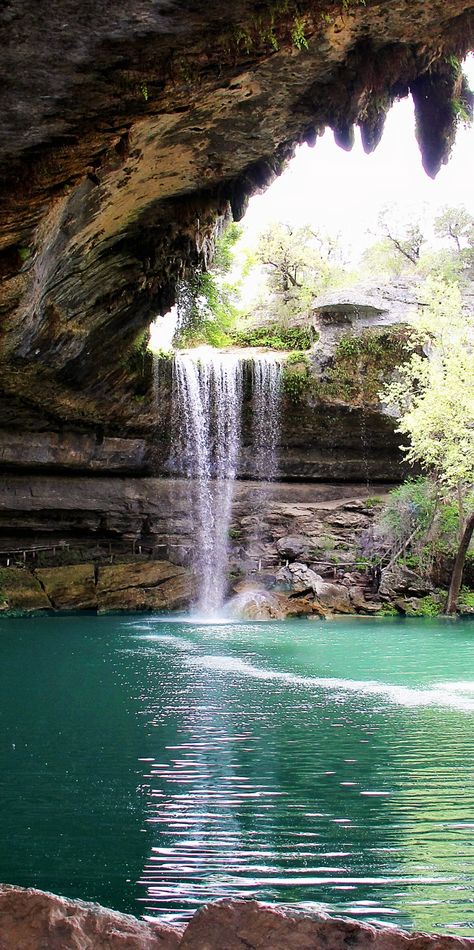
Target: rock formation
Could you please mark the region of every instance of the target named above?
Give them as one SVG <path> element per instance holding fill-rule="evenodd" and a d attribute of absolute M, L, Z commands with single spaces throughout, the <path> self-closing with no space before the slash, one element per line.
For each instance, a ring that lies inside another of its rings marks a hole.
<path fill-rule="evenodd" d="M 83 0 L 79 7 L 62 0 L 46 8 L 39 19 L 34 0 L 7 0 L 0 13 L 2 138 L 0 152 L 2 331 L 0 342 L 0 409 L 3 428 L 48 433 L 53 446 L 63 432 L 92 432 L 91 454 L 107 450 L 104 438 L 142 434 L 146 423 L 143 400 L 150 387 L 151 369 L 136 341 L 156 313 L 166 311 L 175 298 L 176 281 L 211 258 L 214 230 L 228 217 L 241 218 L 249 195 L 269 185 L 300 142 L 313 143 L 328 124 L 343 148 L 351 147 L 353 124 L 359 123 L 367 152 L 378 144 L 387 110 L 394 99 L 412 93 L 417 111 L 417 135 L 427 173 L 434 175 L 448 155 L 456 124 L 456 106 L 470 109 L 470 100 L 455 60 L 469 48 L 473 34 L 474 13 L 471 0 L 437 0 L 416 4 L 408 0 L 305 0 L 281 3 L 270 0 L 237 0 L 230 9 L 217 2 L 122 0 L 111 7 L 107 0 Z"/>
<path fill-rule="evenodd" d="M 140 921 L 128 915 L 120 914 L 91 903 L 69 900 L 37 890 L 0 885 L 0 950 L 39 950 L 43 947 L 50 950 L 146 950 L 264 950 L 344 950 L 348 946 L 360 950 L 426 950 L 473 950 L 474 939 L 417 933 L 411 934 L 391 928 L 376 929 L 370 925 L 263 904 L 255 901 L 224 900 L 202 907 L 184 928 L 173 927 L 159 921 Z"/>

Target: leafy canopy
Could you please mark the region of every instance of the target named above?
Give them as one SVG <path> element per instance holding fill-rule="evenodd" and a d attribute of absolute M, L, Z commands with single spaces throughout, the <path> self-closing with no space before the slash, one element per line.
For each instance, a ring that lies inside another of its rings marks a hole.
<path fill-rule="evenodd" d="M 474 318 L 463 313 L 461 295 L 458 286 L 432 277 L 425 283 L 425 305 L 422 316 L 413 319 L 414 332 L 411 345 L 413 351 L 410 359 L 398 369 L 398 379 L 385 388 L 382 397 L 400 416 L 398 431 L 408 437 L 408 444 L 403 447 L 409 461 L 432 473 L 447 487 L 472 482 L 474 467 Z"/>

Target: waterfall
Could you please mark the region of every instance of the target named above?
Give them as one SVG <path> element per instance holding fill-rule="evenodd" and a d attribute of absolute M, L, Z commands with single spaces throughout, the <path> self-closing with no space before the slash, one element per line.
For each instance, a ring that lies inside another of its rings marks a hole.
<path fill-rule="evenodd" d="M 256 478 L 262 481 L 272 481 L 277 477 L 278 464 L 277 453 L 280 431 L 281 395 L 281 380 L 282 368 L 280 362 L 272 355 L 261 354 L 252 360 L 252 449 L 253 471 Z"/>
<path fill-rule="evenodd" d="M 238 355 L 201 348 L 194 351 L 175 353 L 173 368 L 172 468 L 193 482 L 189 501 L 193 522 L 195 543 L 193 565 L 199 584 L 198 612 L 206 616 L 216 615 L 223 604 L 226 596 L 229 554 L 229 531 L 232 514 L 233 490 L 241 455 L 244 362 Z M 251 362 L 252 412 L 251 445 L 253 473 L 256 479 L 268 481 L 276 477 L 280 419 L 281 364 L 272 357 L 260 354 Z"/>
<path fill-rule="evenodd" d="M 191 501 L 196 541 L 194 566 L 199 582 L 198 610 L 207 615 L 215 614 L 222 605 L 226 594 L 229 534 L 233 487 L 240 453 L 241 431 L 242 373 L 240 360 L 234 355 L 200 351 L 193 354 L 176 354 L 174 364 L 173 399 L 177 415 L 173 451 L 182 474 L 194 481 Z"/>

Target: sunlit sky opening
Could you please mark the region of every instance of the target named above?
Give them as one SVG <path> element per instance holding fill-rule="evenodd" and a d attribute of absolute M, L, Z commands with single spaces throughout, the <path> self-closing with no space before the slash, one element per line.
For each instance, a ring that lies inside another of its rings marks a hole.
<path fill-rule="evenodd" d="M 429 236 L 433 220 L 444 206 L 464 207 L 474 215 L 473 162 L 474 128 L 460 125 L 449 163 L 440 169 L 436 179 L 430 179 L 423 170 L 419 148 L 415 136 L 415 119 L 412 98 L 408 97 L 394 104 L 387 117 L 383 137 L 375 152 L 370 155 L 364 154 L 358 129 L 355 144 L 350 153 L 336 146 L 332 131 L 328 129 L 317 141 L 315 147 L 301 146 L 283 174 L 262 194 L 252 198 L 242 223 L 244 234 L 238 246 L 242 252 L 256 243 L 259 234 L 272 222 L 282 221 L 297 227 L 306 224 L 334 236 L 339 235 L 344 257 L 349 266 L 357 263 L 363 251 L 380 237 L 380 229 L 377 224 L 380 213 L 386 208 L 395 208 L 401 223 L 419 220 Z M 151 345 L 153 349 L 169 348 L 176 326 L 176 312 L 175 307 L 168 318 L 158 318 L 151 330 Z M 241 286 L 242 302 L 249 306 L 257 290 L 260 276 L 255 272 Z M 473 89 L 474 85 L 474 55 L 470 55 L 463 66 Z"/>
<path fill-rule="evenodd" d="M 308 223 L 332 234 L 339 233 L 352 259 L 357 259 L 363 249 L 374 242 L 378 216 L 385 206 L 395 205 L 402 221 L 421 217 L 429 228 L 432 219 L 444 205 L 463 206 L 474 214 L 474 190 L 472 182 L 472 153 L 474 141 L 474 129 L 460 126 L 449 164 L 442 167 L 435 180 L 430 179 L 423 170 L 419 148 L 415 138 L 415 120 L 412 98 L 408 98 L 394 104 L 388 115 L 383 136 L 377 149 L 370 155 L 364 154 L 358 129 L 353 150 L 349 154 L 335 144 L 332 131 L 328 129 L 312 149 L 307 146 L 300 147 L 286 170 L 263 195 L 253 197 L 243 223 L 246 234 L 245 241 L 250 244 L 270 222 L 280 220 L 298 226 Z M 474 55 L 466 61 L 464 70 L 474 86 Z"/>

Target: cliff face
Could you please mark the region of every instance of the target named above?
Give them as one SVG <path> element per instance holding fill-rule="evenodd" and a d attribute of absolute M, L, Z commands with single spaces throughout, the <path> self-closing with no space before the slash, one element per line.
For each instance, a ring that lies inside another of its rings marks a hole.
<path fill-rule="evenodd" d="M 394 98 L 412 93 L 417 110 L 418 134 L 426 170 L 434 175 L 450 150 L 455 124 L 454 102 L 468 102 L 453 57 L 465 53 L 474 35 L 474 10 L 470 0 L 430 0 L 429 4 L 407 0 L 300 0 L 237 0 L 229 9 L 218 2 L 126 0 L 85 0 L 79 5 L 61 0 L 39 12 L 33 0 L 7 0 L 0 13 L 2 138 L 0 152 L 0 272 L 2 277 L 0 355 L 0 409 L 3 426 L 24 431 L 92 430 L 100 446 L 103 436 L 140 435 L 151 418 L 144 418 L 142 395 L 150 390 L 151 374 L 133 349 L 137 338 L 157 312 L 164 312 L 174 300 L 176 281 L 211 256 L 215 226 L 231 215 L 241 218 L 249 195 L 269 184 L 301 141 L 313 143 L 326 125 L 331 126 L 341 147 L 350 148 L 354 123 L 360 124 L 366 149 L 374 148 L 381 134 L 385 114 Z"/>

